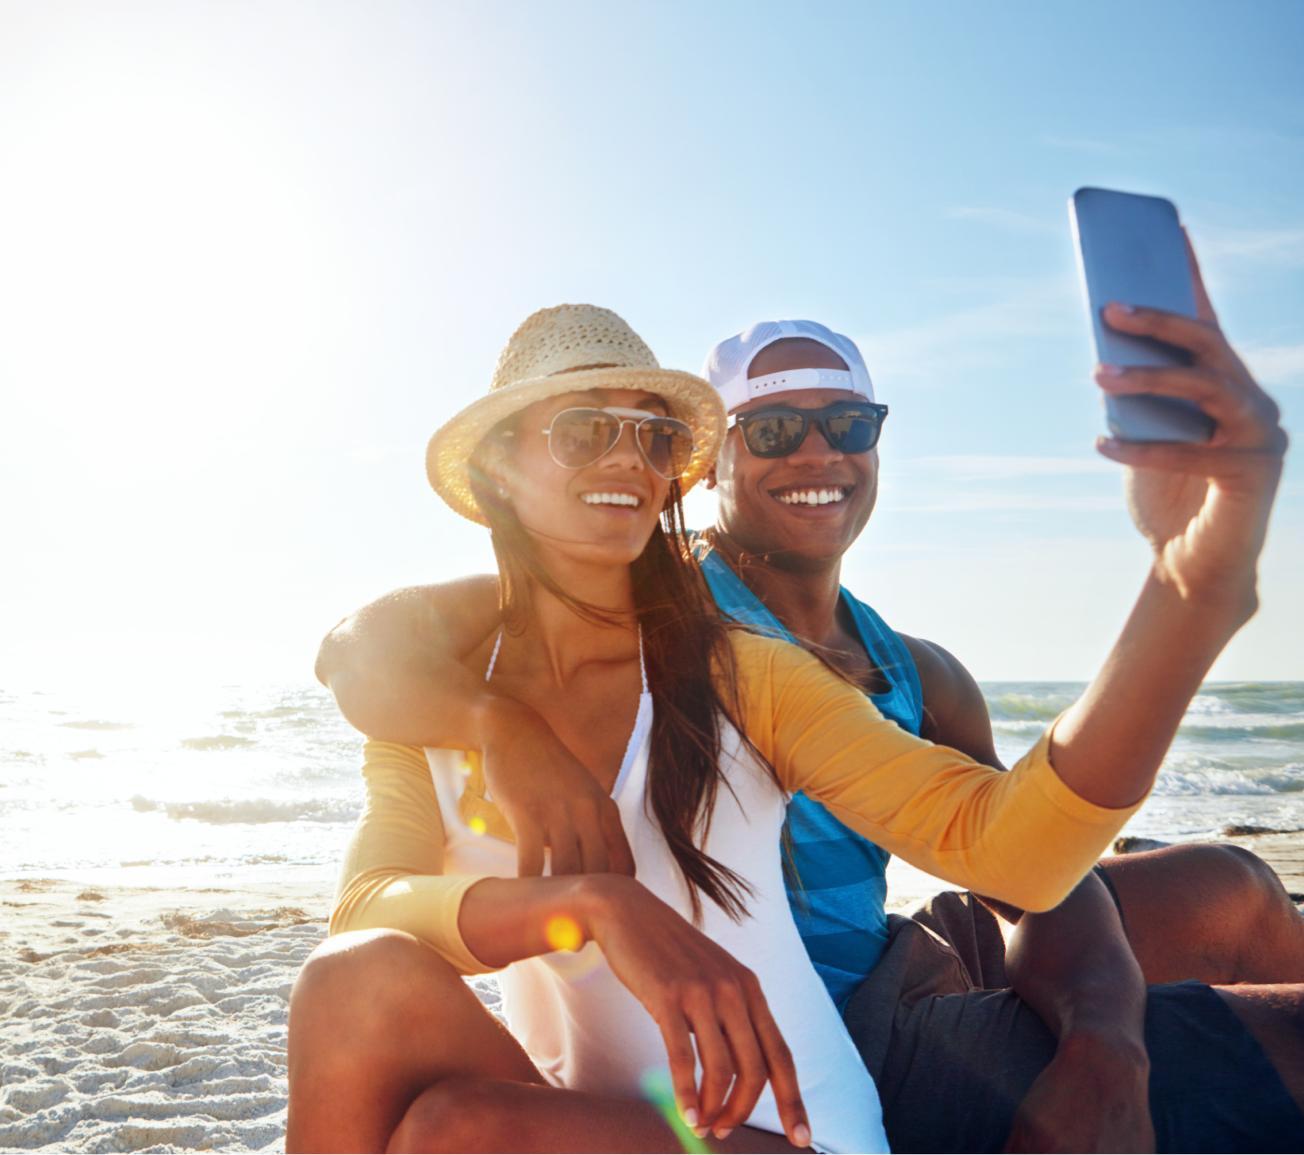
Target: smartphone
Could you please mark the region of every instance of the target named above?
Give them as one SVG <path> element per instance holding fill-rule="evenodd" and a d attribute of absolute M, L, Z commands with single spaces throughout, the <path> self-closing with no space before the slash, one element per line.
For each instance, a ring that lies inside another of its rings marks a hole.
<path fill-rule="evenodd" d="M 1197 315 L 1194 287 L 1184 237 L 1175 206 L 1167 199 L 1088 187 L 1078 189 L 1068 203 L 1082 284 L 1099 363 L 1126 366 L 1174 366 L 1191 364 L 1188 351 L 1153 339 L 1124 334 L 1108 327 L 1101 312 L 1108 302 L 1154 307 L 1192 317 Z M 1117 438 L 1134 441 L 1208 441 L 1216 425 L 1193 401 L 1148 395 L 1104 398 L 1109 431 Z"/>

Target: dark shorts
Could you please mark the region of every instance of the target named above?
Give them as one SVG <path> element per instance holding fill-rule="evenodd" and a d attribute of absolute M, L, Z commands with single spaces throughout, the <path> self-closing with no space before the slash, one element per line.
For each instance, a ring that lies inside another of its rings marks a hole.
<path fill-rule="evenodd" d="M 887 1133 L 893 1152 L 975 1152 L 1004 1150 L 1019 1103 L 1055 1052 L 1055 1040 L 1040 1018 L 1010 990 L 965 989 L 974 984 L 960 955 L 970 950 L 955 951 L 918 922 L 889 914 L 891 938 L 881 963 L 850 1000 L 843 1018 L 879 1088 Z M 1213 989 L 1196 981 L 1148 987 L 1146 1041 L 1151 1063 L 1150 1104 L 1159 1152 L 1296 1152 L 1304 1150 L 1304 1118 L 1256 1041 Z M 995 956 L 994 944 L 982 943 L 984 953 Z"/>

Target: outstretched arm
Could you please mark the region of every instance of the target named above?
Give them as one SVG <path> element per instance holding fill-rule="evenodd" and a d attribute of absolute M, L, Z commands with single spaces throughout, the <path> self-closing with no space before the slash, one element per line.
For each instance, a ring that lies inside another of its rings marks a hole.
<path fill-rule="evenodd" d="M 877 760 L 865 747 L 861 774 L 847 775 L 860 743 L 843 733 L 835 749 L 819 738 L 819 691 L 806 673 L 770 690 L 768 719 L 758 712 L 756 740 L 790 788 L 806 789 L 846 823 L 886 848 L 956 881 L 1033 909 L 1046 910 L 1063 900 L 1107 842 L 1109 827 L 1119 828 L 1148 792 L 1187 706 L 1223 646 L 1257 608 L 1256 569 L 1287 443 L 1275 404 L 1254 382 L 1221 333 L 1191 257 L 1201 317 L 1194 319 L 1157 310 L 1112 304 L 1104 312 L 1109 325 L 1189 350 L 1190 365 L 1177 368 L 1097 368 L 1097 382 L 1113 395 L 1151 393 L 1193 400 L 1216 422 L 1208 444 L 1133 443 L 1101 438 L 1100 452 L 1126 465 L 1125 484 L 1132 517 L 1153 549 L 1153 563 L 1140 596 L 1100 674 L 1010 775 L 948 765 L 943 748 L 907 755 L 910 735 L 884 736 Z M 1028 876 L 1024 854 L 1041 855 L 1037 878 Z M 836 713 L 855 714 L 849 703 L 827 716 L 824 729 L 837 728 Z M 1028 842 L 1026 848 L 996 841 L 1001 834 Z M 766 688 L 753 686 L 758 702 L 766 701 Z M 776 742 L 787 723 L 795 723 L 790 735 Z"/>
<path fill-rule="evenodd" d="M 1129 442 L 1100 438 L 1099 452 L 1125 466 L 1125 488 L 1131 515 L 1153 550 L 1152 567 L 1136 605 L 1101 673 L 1055 727 L 1050 753 L 1059 777 L 1082 798 L 1106 807 L 1126 807 L 1146 795 L 1188 703 L 1224 645 L 1257 609 L 1256 571 L 1287 442 L 1275 403 L 1259 388 L 1222 333 L 1191 254 L 1199 319 L 1123 304 L 1107 305 L 1104 320 L 1119 331 L 1154 338 L 1190 351 L 1192 362 L 1187 368 L 1097 367 L 1096 380 L 1104 391 L 1115 396 L 1149 393 L 1191 400 L 1216 422 L 1215 434 L 1207 444 Z"/>
<path fill-rule="evenodd" d="M 502 626 L 496 577 L 479 576 L 439 585 L 401 589 L 381 598 L 344 619 L 323 639 L 316 665 L 317 676 L 333 693 L 341 712 L 350 723 L 371 737 L 400 745 L 480 750 L 487 788 L 516 837 L 519 873 L 523 878 L 542 874 L 545 848 L 550 848 L 552 875 L 610 871 L 634 875 L 634 861 L 614 802 L 536 711 L 514 699 L 498 694 L 462 660 Z"/>

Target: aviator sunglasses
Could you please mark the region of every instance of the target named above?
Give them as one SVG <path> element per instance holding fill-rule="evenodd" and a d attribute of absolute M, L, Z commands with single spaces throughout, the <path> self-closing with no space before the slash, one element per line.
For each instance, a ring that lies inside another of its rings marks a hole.
<path fill-rule="evenodd" d="M 694 451 L 694 439 L 690 426 L 679 420 L 634 409 L 610 407 L 566 409 L 555 415 L 549 428 L 540 431 L 547 435 L 550 454 L 557 464 L 567 469 L 578 469 L 597 462 L 617 445 L 625 425 L 633 425 L 635 441 L 644 460 L 655 473 L 668 480 L 679 478 L 688 467 Z"/>
<path fill-rule="evenodd" d="M 819 428 L 831 449 L 844 454 L 859 454 L 867 452 L 877 444 L 889 408 L 885 405 L 863 401 L 841 401 L 822 408 L 806 409 L 784 406 L 770 407 L 737 415 L 732 423 L 741 430 L 747 448 L 755 457 L 778 458 L 792 454 L 802 445 L 811 427 Z"/>

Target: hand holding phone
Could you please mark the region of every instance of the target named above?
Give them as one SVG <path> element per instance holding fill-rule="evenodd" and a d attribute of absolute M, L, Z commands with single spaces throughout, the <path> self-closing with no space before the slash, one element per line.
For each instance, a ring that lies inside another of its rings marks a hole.
<path fill-rule="evenodd" d="M 1190 365 L 1191 357 L 1185 349 L 1151 338 L 1129 335 L 1109 326 L 1104 319 L 1103 307 L 1110 302 L 1161 309 L 1192 318 L 1197 316 L 1195 290 L 1184 236 L 1175 206 L 1165 199 L 1094 188 L 1080 188 L 1070 200 L 1069 208 L 1083 288 L 1095 343 L 1097 361 L 1105 365 L 1162 367 Z M 1153 395 L 1106 396 L 1106 417 L 1111 433 L 1122 440 L 1149 442 L 1207 442 L 1213 434 L 1214 422 L 1191 400 Z"/>
<path fill-rule="evenodd" d="M 1260 553 L 1288 439 L 1279 424 L 1279 410 L 1228 343 L 1204 287 L 1193 251 L 1179 231 L 1195 316 L 1173 307 L 1172 296 L 1156 305 L 1114 300 L 1092 314 L 1099 341 L 1114 344 L 1114 356 L 1105 351 L 1094 375 L 1114 414 L 1137 415 L 1126 404 L 1138 400 L 1157 404 L 1139 415 L 1146 421 L 1166 421 L 1165 436 L 1099 438 L 1098 452 L 1123 465 L 1128 511 L 1154 552 L 1153 580 L 1186 603 L 1253 613 L 1256 559 Z M 1209 438 L 1184 437 L 1172 426 L 1193 412 L 1212 429 Z M 1165 402 L 1180 402 L 1188 413 L 1159 408 Z"/>

